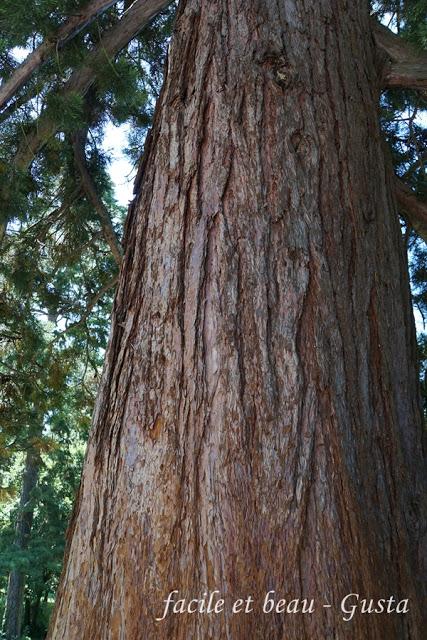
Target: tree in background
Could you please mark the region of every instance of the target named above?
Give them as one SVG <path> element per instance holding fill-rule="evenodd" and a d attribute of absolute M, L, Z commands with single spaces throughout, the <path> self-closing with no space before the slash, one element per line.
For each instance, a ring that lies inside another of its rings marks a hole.
<path fill-rule="evenodd" d="M 3 3 L 8 22 L 4 47 L 5 76 L 9 78 L 0 92 L 5 107 L 2 113 L 4 158 L 1 168 L 4 230 L 9 220 L 4 248 L 12 264 L 19 255 L 20 264 L 4 275 L 8 284 L 23 275 L 27 280 L 27 297 L 36 298 L 38 308 L 59 323 L 57 333 L 63 332 L 64 317 L 77 326 L 66 332 L 77 336 L 78 347 L 73 357 L 76 371 L 81 369 L 88 333 L 86 323 L 96 322 L 99 302 L 116 281 L 115 264 L 121 262 L 120 215 L 114 215 L 101 144 L 103 126 L 109 117 L 116 122 L 131 121 L 133 129 L 132 150 L 138 154 L 141 136 L 150 120 L 152 101 L 157 95 L 169 24 L 168 16 L 156 22 L 141 36 L 133 39 L 148 19 L 169 3 L 145 1 L 132 3 L 82 2 L 80 12 L 75 10 L 76 3 L 37 2 L 31 16 L 21 3 Z M 417 90 L 425 86 L 425 72 L 417 54 L 382 28 L 374 27 L 379 56 L 384 62 L 383 84 L 389 88 L 382 98 L 383 129 L 392 145 L 396 171 L 413 190 L 394 184 L 400 210 L 406 221 L 404 230 L 413 265 L 412 273 L 418 307 L 424 312 L 425 287 L 423 246 L 412 229 L 425 238 L 425 205 L 413 195 L 423 196 L 423 134 L 418 117 L 425 106 L 425 97 Z M 416 45 L 425 44 L 423 2 L 376 3 L 373 9 L 378 15 L 392 21 L 402 37 Z M 68 290 L 70 271 L 65 269 L 60 282 L 56 282 L 55 243 L 65 251 L 78 250 L 66 263 L 76 281 Z M 16 71 L 10 51 L 17 45 L 27 46 L 34 33 L 34 54 Z M 26 606 L 24 615 L 27 625 L 42 600 L 40 582 L 35 587 L 30 576 L 28 592 L 32 594 L 32 606 Z M 265 61 L 262 66 L 286 94 L 286 80 L 271 76 L 275 71 L 274 60 Z M 74 415 L 64 396 L 58 393 L 53 403 L 60 413 Z M 190 57 L 190 63 L 181 76 L 183 96 L 192 91 L 184 78 L 195 51 L 189 46 L 181 58 Z M 68 337 L 59 351 L 58 362 L 67 361 Z M 26 451 L 33 442 L 28 434 L 20 451 Z M 91 359 L 99 357 L 99 347 L 94 340 Z M 51 247 L 43 234 L 52 232 L 55 240 Z M 54 447 L 43 454 L 47 459 L 62 448 Z M 64 386 L 69 387 L 73 379 L 71 370 Z M 40 424 L 46 429 L 46 418 L 44 413 Z M 54 362 L 50 348 L 47 364 Z M 98 339 L 107 326 L 104 321 Z M 153 73 L 145 73 L 147 63 Z M 34 313 L 26 308 L 26 318 Z M 17 555 L 22 559 L 25 555 L 20 549 Z M 58 241 L 63 230 L 66 239 Z M 90 257 L 82 261 L 88 250 Z"/>
<path fill-rule="evenodd" d="M 108 169 L 109 156 L 103 142 L 106 124 L 132 124 L 128 153 L 134 159 L 152 115 L 153 103 L 158 93 L 172 13 L 161 14 L 152 25 L 143 28 L 153 13 L 140 3 L 98 2 L 34 2 L 29 12 L 27 2 L 4 2 L 0 8 L 2 38 L 0 45 L 3 81 L 0 90 L 1 151 L 0 174 L 2 236 L 0 277 L 1 323 L 0 340 L 1 478 L 3 506 L 0 521 L 1 606 L 4 636 L 9 640 L 28 634 L 32 638 L 44 638 L 61 565 L 65 531 L 78 482 L 87 430 L 108 333 L 111 300 L 122 255 L 121 240 L 124 209 L 116 205 Z M 39 118 L 53 127 L 37 153 L 21 162 L 31 136 L 40 131 Z M 13 61 L 17 46 L 33 53 L 19 66 Z M 87 85 L 79 90 L 69 80 L 83 77 L 85 67 Z"/>
<path fill-rule="evenodd" d="M 54 594 L 62 554 L 64 530 L 77 486 L 82 456 L 100 361 L 100 349 L 105 347 L 109 305 L 94 314 L 98 329 L 89 340 L 75 326 L 67 336 L 52 330 L 53 325 L 34 320 L 35 298 L 29 297 L 27 311 L 20 316 L 12 313 L 7 319 L 7 310 L 3 307 L 4 328 L 1 353 L 2 357 L 0 372 L 2 384 L 1 399 L 2 438 L 1 460 L 3 477 L 7 479 L 9 487 L 14 484 L 20 485 L 18 508 L 12 511 L 6 507 L 0 522 L 1 530 L 0 560 L 3 576 L 9 571 L 4 620 L 4 631 L 7 638 L 20 637 L 26 577 L 30 579 L 26 590 L 27 609 L 32 611 L 31 618 L 26 616 L 26 625 L 30 631 L 42 627 L 38 614 L 47 613 L 40 610 L 38 600 L 44 595 L 46 600 Z M 3 287 L 2 293 L 6 302 L 18 306 L 22 299 L 22 292 L 12 301 Z"/>

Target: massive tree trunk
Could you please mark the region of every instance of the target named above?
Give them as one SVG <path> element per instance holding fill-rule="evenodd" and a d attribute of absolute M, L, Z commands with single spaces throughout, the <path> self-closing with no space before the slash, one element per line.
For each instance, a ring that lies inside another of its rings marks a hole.
<path fill-rule="evenodd" d="M 422 427 L 418 396 L 414 331 L 402 241 L 378 124 L 378 81 L 367 3 L 338 0 L 187 1 L 181 3 L 164 86 L 137 181 L 137 197 L 127 220 L 126 249 L 113 316 L 112 334 L 81 486 L 70 533 L 70 545 L 49 638 L 56 640 L 222 639 L 311 640 L 318 638 L 398 640 L 421 638 L 421 503 Z M 357 614 L 347 623 L 339 609 L 342 597 L 357 592 L 361 598 L 409 598 L 409 613 Z M 190 599 L 218 589 L 227 604 L 221 614 L 163 614 L 165 597 L 173 590 Z M 277 598 L 315 598 L 314 614 L 262 613 L 265 594 L 273 589 Z M 253 612 L 231 614 L 233 600 L 254 596 Z"/>
<path fill-rule="evenodd" d="M 27 548 L 31 531 L 34 510 L 30 502 L 34 490 L 37 484 L 40 461 L 39 453 L 31 449 L 27 453 L 25 462 L 19 508 L 14 544 L 17 549 L 24 550 Z M 22 617 L 25 583 L 25 575 L 23 571 L 18 568 L 12 570 L 9 575 L 5 609 L 3 624 L 3 632 L 6 640 L 18 640 L 21 636 Z"/>

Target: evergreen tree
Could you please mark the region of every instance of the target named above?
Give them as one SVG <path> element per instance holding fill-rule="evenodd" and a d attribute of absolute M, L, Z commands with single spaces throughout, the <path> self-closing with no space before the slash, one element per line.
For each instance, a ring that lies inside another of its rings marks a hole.
<path fill-rule="evenodd" d="M 107 337 L 111 302 L 122 258 L 124 210 L 115 203 L 103 141 L 107 123 L 130 125 L 128 156 L 136 163 L 160 92 L 162 74 L 175 8 L 172 2 L 146 0 L 132 2 L 35 0 L 29 12 L 26 0 L 3 0 L 0 9 L 0 124 L 0 211 L 2 260 L 0 270 L 1 409 L 0 466 L 4 507 L 0 524 L 0 562 L 3 578 L 0 586 L 6 608 L 7 580 L 15 574 L 22 582 L 20 609 L 12 626 L 35 639 L 44 636 L 60 569 L 64 532 L 77 486 L 84 444 Z M 387 60 L 381 104 L 382 128 L 392 154 L 397 177 L 395 188 L 407 250 L 416 308 L 427 318 L 427 255 L 424 242 L 427 238 L 425 165 L 426 57 L 421 51 L 427 47 L 426 0 L 373 2 L 372 11 L 379 54 Z M 22 505 L 25 471 L 29 457 L 37 463 L 36 482 Z M 19 542 L 16 532 L 23 513 L 32 514 L 24 546 Z M 424 376 L 427 365 L 425 336 L 419 337 L 420 371 L 426 395 Z M 20 65 L 15 58 L 21 47 L 30 55 Z"/>

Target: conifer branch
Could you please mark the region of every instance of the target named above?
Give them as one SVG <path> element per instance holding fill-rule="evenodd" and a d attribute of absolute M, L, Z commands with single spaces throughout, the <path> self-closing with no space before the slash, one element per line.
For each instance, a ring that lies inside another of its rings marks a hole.
<path fill-rule="evenodd" d="M 398 87 L 416 89 L 427 89 L 427 52 L 423 51 L 419 52 L 408 43 L 394 33 L 375 19 L 373 22 L 373 31 L 376 44 L 386 57 L 386 61 L 383 71 L 383 84 L 384 88 Z"/>
<path fill-rule="evenodd" d="M 93 309 L 96 305 L 109 289 L 113 288 L 117 284 L 118 280 L 118 275 L 113 276 L 107 283 L 103 285 L 93 297 L 88 301 L 85 309 L 79 320 L 71 324 L 67 327 L 63 333 L 65 333 L 82 325 L 87 319 L 90 315 Z"/>
<path fill-rule="evenodd" d="M 83 188 L 87 198 L 92 204 L 100 220 L 104 238 L 110 248 L 116 262 L 119 266 L 122 261 L 123 251 L 115 231 L 108 211 L 97 191 L 96 186 L 88 169 L 87 164 L 85 151 L 86 131 L 84 132 L 78 132 L 73 138 L 73 150 L 75 163 L 81 178 Z"/>
<path fill-rule="evenodd" d="M 396 177 L 394 187 L 396 197 L 398 205 L 399 211 L 420 237 L 427 243 L 427 203 L 419 199 L 416 195 L 403 181 Z"/>
<path fill-rule="evenodd" d="M 75 70 L 63 87 L 60 94 L 64 98 L 75 95 L 85 96 L 96 80 L 98 69 L 103 67 L 106 61 L 114 58 L 147 24 L 153 18 L 170 4 L 172 0 L 136 0 L 124 14 L 120 21 L 104 34 L 100 43 L 88 56 L 84 66 L 80 69 Z M 45 111 L 35 123 L 32 133 L 28 134 L 22 142 L 15 157 L 15 162 L 18 168 L 25 170 L 30 166 L 36 154 L 53 135 L 61 128 L 58 119 L 54 118 L 50 112 Z"/>
<path fill-rule="evenodd" d="M 65 43 L 76 35 L 93 21 L 98 16 L 103 13 L 116 3 L 118 0 L 92 0 L 88 5 L 77 13 L 71 16 L 65 23 L 61 25 L 56 33 L 50 36 L 45 40 L 18 66 L 12 75 L 0 88 L 0 110 L 3 109 L 20 88 L 26 83 L 33 74 L 50 56 L 56 50 L 62 47 Z"/>
<path fill-rule="evenodd" d="M 0 124 L 8 119 L 16 113 L 16 111 L 26 104 L 31 100 L 36 97 L 39 91 L 39 88 L 35 86 L 30 86 L 24 93 L 20 95 L 14 100 L 7 105 L 0 113 Z"/>

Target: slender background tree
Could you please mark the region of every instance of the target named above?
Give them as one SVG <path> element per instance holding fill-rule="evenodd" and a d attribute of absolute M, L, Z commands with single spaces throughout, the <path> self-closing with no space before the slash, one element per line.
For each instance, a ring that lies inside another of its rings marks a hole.
<path fill-rule="evenodd" d="M 103 141 L 107 126 L 131 125 L 128 154 L 131 161 L 136 161 L 159 90 L 172 13 L 162 14 L 148 27 L 149 18 L 168 3 L 84 2 L 36 2 L 28 12 L 28 3 L 4 2 L 0 8 L 2 77 L 0 92 L 1 148 L 0 175 L 2 235 L 0 279 L 1 297 L 1 353 L 0 376 L 2 503 L 0 526 L 1 603 L 4 635 L 9 640 L 21 637 L 44 638 L 61 567 L 65 531 L 79 480 L 82 456 L 108 332 L 111 303 L 122 253 L 121 240 L 125 209 L 116 204 L 108 172 L 109 154 Z M 27 154 L 29 140 L 40 128 L 39 119 L 50 123 L 52 133 L 41 145 L 38 153 L 23 164 L 18 158 Z M 81 79 L 86 68 L 85 90 L 69 81 L 73 78 Z M 14 61 L 17 55 L 25 59 L 20 65 Z"/>

